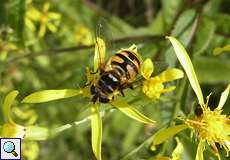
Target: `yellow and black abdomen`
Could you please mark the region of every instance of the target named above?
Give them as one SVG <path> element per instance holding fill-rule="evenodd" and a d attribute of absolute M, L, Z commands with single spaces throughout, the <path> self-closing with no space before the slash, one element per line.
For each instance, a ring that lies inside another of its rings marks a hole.
<path fill-rule="evenodd" d="M 138 57 L 132 52 L 128 50 L 121 50 L 121 51 L 117 53 L 113 56 L 111 58 L 110 63 L 112 70 L 116 71 L 118 75 L 119 75 L 121 80 L 121 84 L 131 84 L 135 79 L 140 70 L 140 61 Z"/>
<path fill-rule="evenodd" d="M 113 99 L 115 94 L 118 90 L 122 95 L 124 95 L 123 90 L 129 87 L 131 88 L 132 87 L 132 83 L 135 79 L 140 69 L 140 61 L 136 55 L 132 52 L 124 49 L 118 52 L 113 56 L 111 58 L 106 65 L 104 70 L 100 73 L 100 77 L 97 82 L 97 83 L 92 85 L 90 89 L 93 96 L 92 100 L 94 103 L 98 100 L 103 103 L 107 103 L 112 99 Z"/>

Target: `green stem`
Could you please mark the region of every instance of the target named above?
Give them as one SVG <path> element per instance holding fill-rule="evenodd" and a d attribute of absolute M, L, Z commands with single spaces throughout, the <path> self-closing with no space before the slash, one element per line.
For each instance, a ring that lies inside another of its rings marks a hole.
<path fill-rule="evenodd" d="M 90 121 L 91 115 L 88 116 L 78 121 L 76 121 L 72 123 L 66 124 L 59 127 L 55 128 L 53 133 L 55 134 L 53 135 L 56 135 L 73 127 L 75 127 L 79 125 L 87 122 Z M 105 116 L 106 112 L 113 112 L 115 109 L 111 109 L 111 108 L 107 111 L 106 110 L 100 111 L 100 116 L 103 117 Z"/>

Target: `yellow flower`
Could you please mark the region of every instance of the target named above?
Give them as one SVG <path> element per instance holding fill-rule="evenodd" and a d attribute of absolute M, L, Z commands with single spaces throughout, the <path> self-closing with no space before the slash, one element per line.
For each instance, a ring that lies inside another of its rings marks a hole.
<path fill-rule="evenodd" d="M 43 127 L 33 126 L 35 125 L 26 126 L 26 127 L 15 123 L 12 118 L 11 115 L 11 107 L 15 99 L 18 94 L 18 91 L 11 91 L 6 97 L 3 103 L 3 111 L 4 123 L 1 129 L 0 136 L 0 137 L 9 138 L 17 138 L 35 140 L 40 140 L 45 139 L 49 136 L 48 133 L 48 129 Z"/>
<path fill-rule="evenodd" d="M 18 50 L 18 49 L 15 43 L 14 43 L 11 33 L 12 35 L 13 31 L 10 27 L 6 27 L 4 26 L 0 28 L 0 60 L 4 61 L 7 57 L 8 53 L 12 51 Z"/>
<path fill-rule="evenodd" d="M 227 151 L 227 156 L 228 156 L 230 149 L 227 144 L 230 140 L 230 116 L 229 116 L 222 114 L 222 108 L 226 100 L 229 93 L 230 88 L 230 84 L 222 94 L 218 107 L 217 107 L 213 110 L 212 111 L 208 105 L 209 96 L 208 95 L 206 104 L 201 105 L 202 113 L 193 119 L 191 120 L 189 119 L 185 120 L 185 121 L 189 127 L 190 126 L 195 132 L 195 133 L 199 138 L 200 139 L 199 146 L 204 146 L 205 140 L 209 146 L 210 145 L 219 159 L 220 159 L 220 156 L 217 149 L 216 144 L 217 143 Z M 200 147 L 200 148 L 197 152 L 201 154 L 200 152 L 203 152 L 204 148 L 205 147 Z"/>
<path fill-rule="evenodd" d="M 38 34 L 39 37 L 43 37 L 45 34 L 47 29 L 54 33 L 57 31 L 60 21 L 61 15 L 58 13 L 49 11 L 50 7 L 50 3 L 46 2 L 44 4 L 41 11 L 36 8 L 32 5 L 32 1 L 29 1 L 27 4 L 28 8 L 26 12 L 25 21 L 26 26 L 33 31 L 37 30 L 36 29 L 36 24 L 34 23 L 39 23 L 39 27 Z"/>
<path fill-rule="evenodd" d="M 79 44 L 87 45 L 91 45 L 93 43 L 92 39 L 93 41 L 92 35 L 89 29 L 85 26 L 81 25 L 77 25 L 75 28 L 75 34 L 74 32 L 76 42 Z"/>
<path fill-rule="evenodd" d="M 142 90 L 146 96 L 153 100 L 158 99 L 159 99 L 162 93 L 166 93 L 172 91 L 177 87 L 173 86 L 172 86 L 165 88 L 164 83 L 172 81 L 178 79 L 182 78 L 184 75 L 184 74 L 181 70 L 174 68 L 168 69 L 162 72 L 159 76 L 151 77 L 151 76 L 154 71 L 154 66 L 152 61 L 150 60 L 152 59 L 146 59 L 143 64 L 142 67 L 141 72 L 142 76 L 146 79 L 143 82 L 143 86 Z"/>
<path fill-rule="evenodd" d="M 230 83 L 225 90 L 221 95 L 219 103 L 217 107 L 212 111 L 208 105 L 209 96 L 207 97 L 207 101 L 208 102 L 204 103 L 203 95 L 191 61 L 186 51 L 182 45 L 173 37 L 167 37 L 173 45 L 176 55 L 185 71 L 187 75 L 191 85 L 198 99 L 201 111 L 197 112 L 197 116 L 193 119 L 186 119 L 185 122 L 192 129 L 195 134 L 199 138 L 199 142 L 197 151 L 196 160 L 203 160 L 203 153 L 206 144 L 210 145 L 218 158 L 220 160 L 220 156 L 216 144 L 217 143 L 227 151 L 227 155 L 230 150 L 229 146 L 230 136 L 230 116 L 222 114 L 222 109 L 227 99 L 230 89 Z"/>
<path fill-rule="evenodd" d="M 55 33 L 57 31 L 57 27 L 59 26 L 61 16 L 60 14 L 55 12 L 51 12 L 49 11 L 50 5 L 50 3 L 46 2 L 45 2 L 43 6 L 40 18 L 40 23 L 39 34 L 38 32 L 39 37 L 43 37 L 45 35 L 46 31 L 46 29 L 48 29 L 52 32 Z"/>
<path fill-rule="evenodd" d="M 17 47 L 14 43 L 10 42 L 4 41 L 0 39 L 0 60 L 5 60 L 6 59 L 8 54 L 10 51 L 18 49 L 17 48 Z"/>

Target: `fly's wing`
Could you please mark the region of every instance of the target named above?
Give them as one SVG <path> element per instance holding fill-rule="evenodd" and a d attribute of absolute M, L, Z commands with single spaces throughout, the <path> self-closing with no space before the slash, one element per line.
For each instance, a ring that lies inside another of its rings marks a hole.
<path fill-rule="evenodd" d="M 112 43 L 111 42 L 113 35 L 112 37 L 112 33 L 110 30 L 108 22 L 105 19 L 101 18 L 98 22 L 96 27 L 95 34 L 95 48 L 94 65 L 94 70 L 95 72 L 99 70 L 101 72 L 103 71 L 107 63 L 105 59 L 107 59 L 106 57 L 110 57 L 111 55 L 111 53 L 114 47 Z M 107 53 L 107 56 L 106 55 Z"/>

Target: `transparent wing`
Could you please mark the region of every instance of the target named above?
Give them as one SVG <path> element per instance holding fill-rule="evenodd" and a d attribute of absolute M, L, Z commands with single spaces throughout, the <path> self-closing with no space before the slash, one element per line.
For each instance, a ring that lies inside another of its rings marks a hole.
<path fill-rule="evenodd" d="M 100 18 L 98 21 L 95 32 L 95 52 L 94 65 L 94 69 L 98 69 L 101 71 L 105 65 L 106 63 L 106 57 L 110 57 L 112 52 L 114 51 L 114 47 L 112 43 L 111 42 L 113 38 L 112 33 L 110 29 L 109 24 L 104 18 Z"/>

